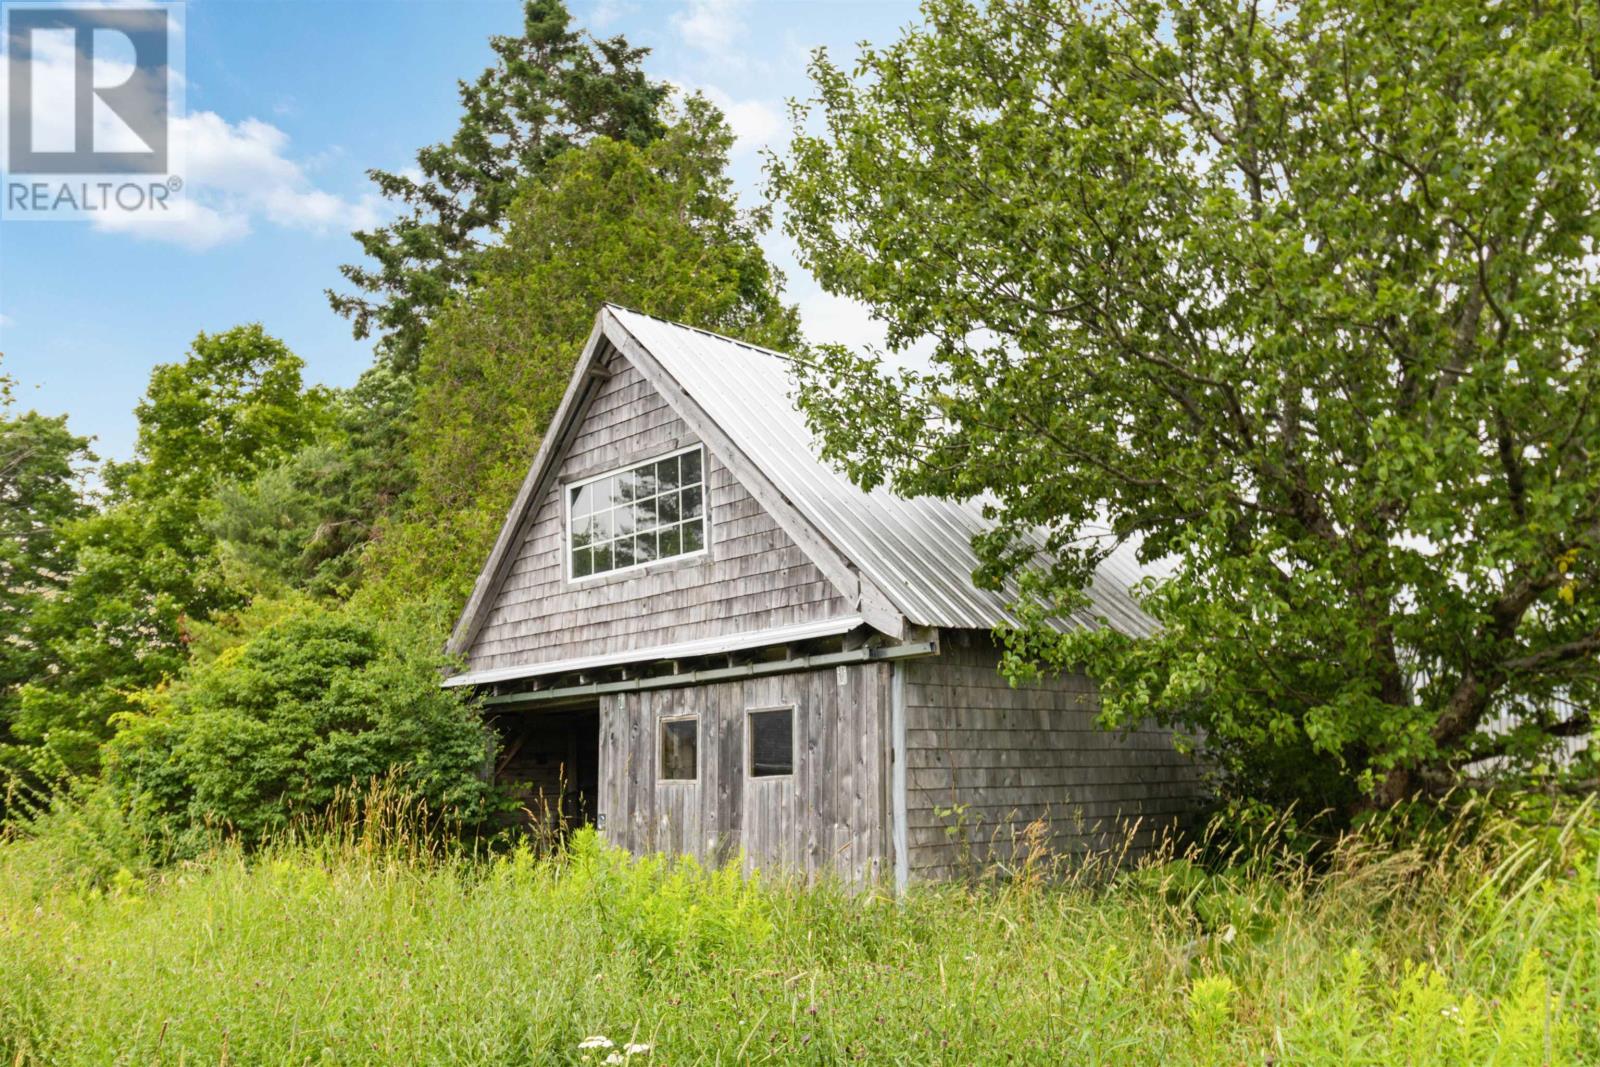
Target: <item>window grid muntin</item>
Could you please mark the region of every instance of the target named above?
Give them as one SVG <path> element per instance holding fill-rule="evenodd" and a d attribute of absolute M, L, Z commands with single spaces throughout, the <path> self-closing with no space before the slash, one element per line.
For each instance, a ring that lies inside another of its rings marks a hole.
<path fill-rule="evenodd" d="M 708 543 L 708 503 L 706 499 L 706 466 L 703 446 L 695 445 L 566 486 L 567 546 L 566 563 L 569 580 L 578 581 L 644 567 L 663 560 L 704 554 Z M 674 516 L 663 523 L 662 515 Z"/>

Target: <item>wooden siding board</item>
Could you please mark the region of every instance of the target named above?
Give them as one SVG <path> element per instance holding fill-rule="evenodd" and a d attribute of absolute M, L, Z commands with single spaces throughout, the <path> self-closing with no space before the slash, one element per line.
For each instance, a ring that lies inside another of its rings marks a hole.
<path fill-rule="evenodd" d="M 565 582 L 565 538 L 561 480 L 613 467 L 694 442 L 694 434 L 632 365 L 622 361 L 594 397 L 567 453 L 559 462 L 557 482 L 544 493 L 484 622 L 467 653 L 467 670 L 529 665 L 783 626 L 850 614 L 851 605 L 716 456 L 707 453 L 707 481 L 711 522 L 710 553 L 698 563 L 684 562 L 583 584 Z"/>
<path fill-rule="evenodd" d="M 888 664 L 872 663 L 845 666 L 843 686 L 836 670 L 809 671 L 717 683 L 647 694 L 628 694 L 602 708 L 601 767 L 608 839 L 639 854 L 663 849 L 687 853 L 707 863 L 722 863 L 742 853 L 746 869 L 783 870 L 814 877 L 828 872 L 855 883 L 876 878 L 887 870 L 887 759 L 885 733 Z M 746 713 L 753 708 L 791 705 L 795 708 L 795 774 L 785 777 L 751 779 L 746 769 Z M 700 715 L 701 776 L 694 782 L 656 782 L 654 743 L 661 716 L 691 712 Z"/>

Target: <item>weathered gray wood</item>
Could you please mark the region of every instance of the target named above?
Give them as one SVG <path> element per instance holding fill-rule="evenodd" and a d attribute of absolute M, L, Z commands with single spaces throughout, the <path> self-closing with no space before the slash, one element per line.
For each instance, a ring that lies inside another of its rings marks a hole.
<path fill-rule="evenodd" d="M 1094 723 L 1099 705 L 1092 681 L 1079 675 L 1013 689 L 997 674 L 998 652 L 985 639 L 946 642 L 942 656 L 901 663 L 905 676 L 907 865 L 913 878 L 945 877 L 970 864 L 1009 859 L 1024 826 L 1043 819 L 1051 849 L 1069 853 L 1116 846 L 1131 835 L 1134 853 L 1155 846 L 1162 830 L 1193 812 L 1200 791 L 1197 765 L 1173 749 L 1168 731 L 1152 728 L 1115 735 Z"/>
<path fill-rule="evenodd" d="M 597 385 L 606 373 L 601 364 L 605 347 L 601 322 L 598 318 L 574 369 L 573 377 L 550 425 L 561 429 L 543 439 L 497 537 L 495 545 L 453 630 L 447 646 L 451 653 L 462 653 L 472 645 L 487 617 L 492 599 L 514 558 L 515 548 L 524 535 L 531 505 L 549 479 L 555 460 L 570 443 L 569 429 L 576 430 L 579 418 L 594 399 Z"/>
<path fill-rule="evenodd" d="M 591 398 L 580 427 L 542 487 L 496 593 L 467 652 L 468 670 L 494 669 L 735 634 L 848 615 L 854 608 L 714 454 L 707 455 L 707 498 L 711 522 L 709 555 L 692 560 L 664 561 L 656 567 L 580 583 L 565 581 L 565 532 L 561 482 L 576 472 L 610 469 L 694 442 L 695 436 L 654 388 L 630 365 L 622 363 Z"/>
<path fill-rule="evenodd" d="M 856 566 L 785 497 L 762 469 L 745 456 L 729 436 L 661 366 L 660 362 L 621 325 L 607 308 L 599 315 L 609 338 L 684 415 L 698 433 L 762 503 L 792 540 L 801 545 L 855 610 L 859 611 L 875 628 L 898 638 L 906 633 L 906 620 L 885 594 L 857 570 Z"/>
<path fill-rule="evenodd" d="M 742 854 L 746 870 L 797 872 L 811 877 L 828 871 L 853 882 L 879 877 L 887 860 L 887 663 L 847 665 L 842 687 L 835 669 L 791 673 L 656 692 L 627 694 L 602 713 L 602 792 L 609 840 L 636 852 L 679 851 L 716 864 Z M 746 713 L 753 708 L 793 706 L 795 710 L 795 773 L 789 777 L 751 778 L 747 767 Z M 687 713 L 700 716 L 700 778 L 694 782 L 663 782 L 656 780 L 656 732 L 660 717 Z"/>

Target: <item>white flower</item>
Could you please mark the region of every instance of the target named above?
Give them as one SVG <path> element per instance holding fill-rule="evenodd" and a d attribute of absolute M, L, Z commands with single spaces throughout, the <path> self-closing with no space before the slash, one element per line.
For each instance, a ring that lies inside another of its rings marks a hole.
<path fill-rule="evenodd" d="M 1441 1016 L 1454 1020 L 1459 1019 L 1460 1013 L 1460 1008 L 1454 1005 L 1448 1005 L 1440 1010 Z"/>
<path fill-rule="evenodd" d="M 645 1043 L 629 1043 L 624 1046 L 624 1051 L 628 1056 L 648 1054 L 652 1049 L 652 1045 Z"/>
<path fill-rule="evenodd" d="M 597 1035 L 588 1037 L 579 1043 L 577 1047 L 582 1050 L 585 1049 L 614 1048 L 614 1044 L 610 1039 L 602 1035 Z"/>
<path fill-rule="evenodd" d="M 625 1058 L 621 1053 L 613 1052 L 606 1057 L 604 1062 L 609 1065 L 616 1065 L 625 1063 Z"/>
<path fill-rule="evenodd" d="M 1234 940 L 1236 936 L 1236 931 L 1234 925 L 1230 924 L 1224 930 L 1220 937 L 1221 941 L 1225 944 L 1231 944 Z"/>

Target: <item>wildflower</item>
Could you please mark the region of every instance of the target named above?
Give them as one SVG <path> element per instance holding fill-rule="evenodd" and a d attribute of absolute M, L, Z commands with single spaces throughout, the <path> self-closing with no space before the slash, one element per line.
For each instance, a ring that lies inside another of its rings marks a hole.
<path fill-rule="evenodd" d="M 1219 939 L 1225 944 L 1231 944 L 1234 940 L 1236 936 L 1236 928 L 1230 923 L 1222 932 Z"/>
<path fill-rule="evenodd" d="M 1441 1016 L 1453 1020 L 1458 1020 L 1460 1015 L 1460 1008 L 1454 1005 L 1448 1005 L 1440 1009 Z"/>
<path fill-rule="evenodd" d="M 605 1049 L 613 1048 L 614 1044 L 610 1039 L 602 1035 L 597 1035 L 586 1038 L 576 1046 L 581 1050 L 606 1048 Z"/>
<path fill-rule="evenodd" d="M 611 1065 L 618 1065 L 625 1063 L 625 1058 L 621 1053 L 613 1052 L 606 1057 L 604 1063 Z"/>
<path fill-rule="evenodd" d="M 648 1054 L 652 1049 L 652 1045 L 645 1043 L 629 1043 L 624 1046 L 624 1051 L 628 1056 Z"/>

